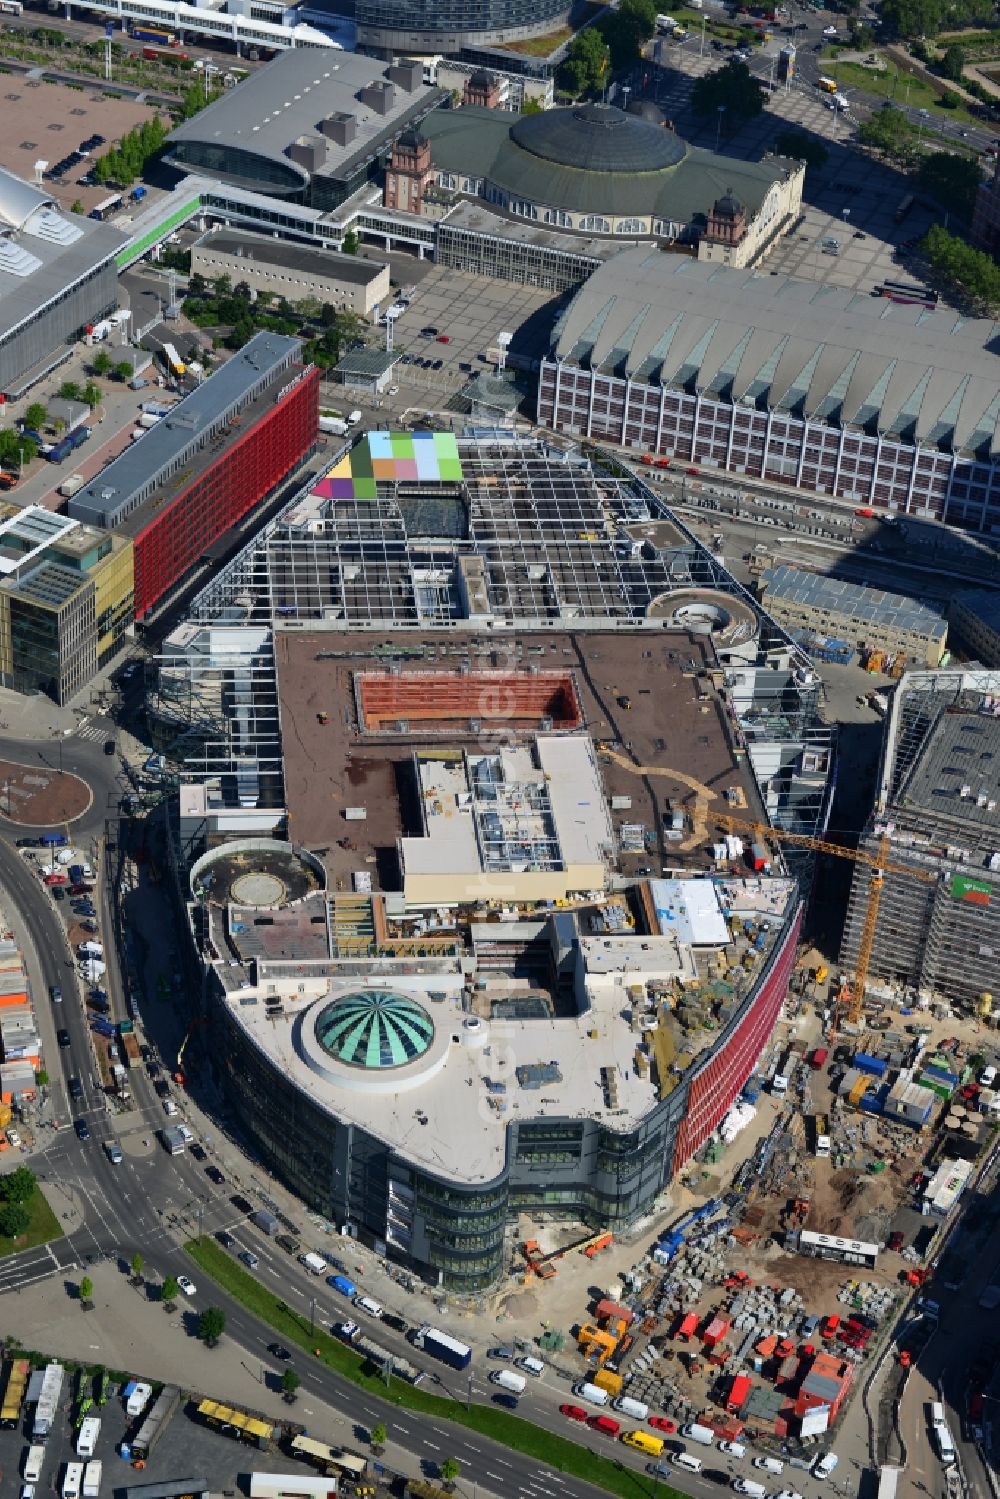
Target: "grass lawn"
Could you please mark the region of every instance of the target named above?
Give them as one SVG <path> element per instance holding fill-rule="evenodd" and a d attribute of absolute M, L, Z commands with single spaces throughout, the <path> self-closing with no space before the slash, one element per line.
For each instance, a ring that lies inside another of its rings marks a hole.
<path fill-rule="evenodd" d="M 932 110 L 934 119 L 956 119 L 968 124 L 976 121 L 962 102 L 953 109 L 944 107 L 940 102 L 939 95 L 924 81 L 891 66 L 883 72 L 854 63 L 839 61 L 834 57 L 824 57 L 824 66 L 842 87 L 857 88 L 870 94 L 889 99 L 901 107 L 908 101 L 910 106 Z"/>
<path fill-rule="evenodd" d="M 624 1499 L 652 1499 L 655 1480 L 620 1464 L 614 1457 L 595 1456 L 589 1450 L 515 1415 L 474 1402 L 471 1407 L 392 1377 L 388 1385 L 382 1376 L 363 1372 L 364 1359 L 325 1331 L 310 1332 L 309 1322 L 244 1270 L 214 1241 L 203 1239 L 189 1242 L 184 1248 L 198 1266 L 289 1343 L 309 1351 L 324 1364 L 371 1393 L 400 1407 L 446 1419 L 467 1427 L 509 1448 L 540 1459 L 557 1469 L 602 1487 Z M 683 1499 L 678 1492 L 661 1483 L 657 1491 L 667 1499 Z M 456 1374 L 456 1388 L 464 1389 L 465 1375 Z"/>
<path fill-rule="evenodd" d="M 0 1259 L 47 1242 L 62 1236 L 64 1231 L 37 1185 L 25 1205 L 30 1215 L 29 1227 L 24 1234 L 14 1239 L 0 1238 Z"/>
<path fill-rule="evenodd" d="M 556 31 L 542 36 L 531 37 L 505 43 L 505 50 L 525 55 L 546 57 L 570 39 L 575 34 L 571 27 L 563 27 Z"/>

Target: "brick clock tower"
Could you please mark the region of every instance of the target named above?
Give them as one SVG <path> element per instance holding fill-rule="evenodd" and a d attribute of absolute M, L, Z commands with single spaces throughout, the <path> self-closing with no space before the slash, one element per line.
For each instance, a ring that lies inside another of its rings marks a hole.
<path fill-rule="evenodd" d="M 430 143 L 418 129 L 410 129 L 403 132 L 393 145 L 391 162 L 386 174 L 384 207 L 417 214 L 421 212 L 424 195 L 431 173 Z"/>

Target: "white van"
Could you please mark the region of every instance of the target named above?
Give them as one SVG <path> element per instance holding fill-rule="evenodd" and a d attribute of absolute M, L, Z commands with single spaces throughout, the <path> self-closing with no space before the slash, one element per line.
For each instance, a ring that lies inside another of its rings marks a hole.
<path fill-rule="evenodd" d="M 490 1381 L 499 1387 L 514 1394 L 519 1395 L 523 1393 L 526 1387 L 526 1378 L 508 1369 L 494 1370 L 490 1375 Z"/>
<path fill-rule="evenodd" d="M 715 1439 L 715 1433 L 711 1428 L 697 1423 L 693 1423 L 681 1427 L 681 1435 L 706 1446 L 713 1446 Z"/>
<path fill-rule="evenodd" d="M 362 418 L 362 411 L 359 409 L 354 409 L 348 415 L 347 420 L 348 426 L 352 427 L 358 424 Z"/>
<path fill-rule="evenodd" d="M 131 1418 L 137 1417 L 143 1412 L 152 1394 L 152 1385 L 145 1382 L 138 1382 L 128 1396 L 126 1406 L 126 1414 Z"/>
<path fill-rule="evenodd" d="M 517 1366 L 531 1376 L 537 1378 L 543 1374 L 545 1366 L 543 1361 L 532 1356 L 526 1356 L 516 1360 Z"/>
<path fill-rule="evenodd" d="M 703 1466 L 702 1459 L 685 1451 L 672 1454 L 670 1461 L 675 1466 L 694 1473 L 700 1473 Z"/>
<path fill-rule="evenodd" d="M 369 1297 L 362 1295 L 354 1298 L 353 1305 L 357 1308 L 377 1320 L 381 1319 L 383 1315 L 383 1309 L 380 1304 Z"/>
<path fill-rule="evenodd" d="M 607 1391 L 589 1382 L 582 1382 L 573 1386 L 573 1393 L 590 1404 L 602 1407 L 608 1404 L 610 1398 Z"/>
<path fill-rule="evenodd" d="M 311 1252 L 306 1252 L 298 1256 L 299 1263 L 309 1270 L 312 1274 L 316 1275 L 323 1274 L 328 1268 L 326 1261 L 318 1254 Z"/>
<path fill-rule="evenodd" d="M 934 1436 L 941 1462 L 946 1467 L 955 1464 L 957 1455 L 953 1439 L 947 1424 L 942 1423 L 934 1425 Z"/>
<path fill-rule="evenodd" d="M 758 1457 L 753 1459 L 753 1466 L 758 1469 L 776 1475 L 783 1473 L 784 1464 L 781 1460 L 768 1456 L 763 1457 Z"/>
<path fill-rule="evenodd" d="M 630 1397 L 622 1395 L 612 1402 L 614 1409 L 637 1421 L 645 1421 L 649 1413 L 649 1406 Z"/>
<path fill-rule="evenodd" d="M 766 1499 L 767 1491 L 764 1486 L 754 1481 L 736 1477 L 732 1482 L 731 1486 L 734 1491 L 745 1496 L 749 1499 Z"/>
<path fill-rule="evenodd" d="M 41 1445 L 30 1445 L 24 1463 L 23 1476 L 27 1483 L 37 1484 L 40 1480 L 45 1456 L 45 1447 Z"/>

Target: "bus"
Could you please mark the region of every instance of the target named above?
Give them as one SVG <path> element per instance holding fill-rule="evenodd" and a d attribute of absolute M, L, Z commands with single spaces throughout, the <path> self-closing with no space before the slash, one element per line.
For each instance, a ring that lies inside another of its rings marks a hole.
<path fill-rule="evenodd" d="M 122 207 L 122 196 L 118 194 L 113 194 L 98 204 L 90 211 L 88 216 L 93 220 L 104 221 L 112 214 Z"/>
<path fill-rule="evenodd" d="M 26 1359 L 15 1359 L 10 1363 L 0 1414 L 0 1429 L 16 1429 L 19 1425 L 31 1369 L 30 1361 Z"/>
<path fill-rule="evenodd" d="M 838 90 L 838 86 L 836 80 L 827 76 L 821 75 L 818 79 L 818 86 L 821 91 L 830 94 L 835 94 Z"/>
<path fill-rule="evenodd" d="M 20 0 L 0 0 L 0 13 L 9 15 L 20 16 L 23 12 L 23 5 Z"/>
<path fill-rule="evenodd" d="M 172 47 L 177 45 L 177 37 L 175 33 L 167 29 L 135 24 L 132 28 L 130 33 L 133 39 L 145 42 L 149 42 L 166 47 Z"/>
<path fill-rule="evenodd" d="M 905 283 L 886 280 L 877 288 L 879 296 L 900 304 L 913 304 L 920 305 L 932 310 L 938 306 L 939 294 L 929 288 Z"/>
<path fill-rule="evenodd" d="M 265 1420 L 248 1412 L 205 1398 L 197 1407 L 197 1414 L 206 1425 L 229 1436 L 265 1451 L 270 1449 L 274 1435 L 274 1426 Z"/>
<path fill-rule="evenodd" d="M 289 1446 L 290 1455 L 307 1463 L 328 1475 L 342 1475 L 359 1480 L 367 1471 L 367 1461 L 364 1457 L 333 1448 L 304 1435 L 295 1436 Z"/>
<path fill-rule="evenodd" d="M 914 194 L 908 192 L 902 198 L 896 208 L 894 214 L 894 221 L 899 224 L 904 220 L 914 205 L 915 199 Z"/>

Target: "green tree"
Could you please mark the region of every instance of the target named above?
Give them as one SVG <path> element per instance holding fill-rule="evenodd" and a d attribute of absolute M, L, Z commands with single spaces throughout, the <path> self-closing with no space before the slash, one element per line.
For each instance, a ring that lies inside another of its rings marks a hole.
<path fill-rule="evenodd" d="M 543 112 L 543 107 L 541 101 L 536 97 L 522 98 L 521 115 L 531 115 Z"/>
<path fill-rule="evenodd" d="M 48 1086 L 49 1080 L 49 1075 L 46 1069 L 39 1069 L 35 1075 L 36 1084 L 40 1088 Z"/>
<path fill-rule="evenodd" d="M 208 1347 L 213 1348 L 218 1344 L 225 1330 L 226 1318 L 223 1310 L 216 1307 L 208 1307 L 199 1315 L 198 1326 L 198 1336 Z"/>
<path fill-rule="evenodd" d="M 168 1305 L 176 1301 L 179 1294 L 179 1287 L 177 1279 L 173 1275 L 168 1275 L 163 1281 L 160 1292 L 160 1300 L 163 1304 Z"/>
<path fill-rule="evenodd" d="M 462 1464 L 453 1457 L 448 1457 L 441 1462 L 439 1470 L 441 1478 L 446 1488 L 452 1489 L 462 1470 Z"/>
<path fill-rule="evenodd" d="M 12 429 L 2 429 L 0 433 L 0 461 L 20 466 L 31 463 L 37 454 L 37 446 L 34 440 Z"/>
<path fill-rule="evenodd" d="M 93 1294 L 93 1283 L 90 1277 L 83 1276 L 79 1284 L 78 1293 L 80 1302 L 86 1308 L 91 1302 Z"/>
<path fill-rule="evenodd" d="M 606 42 L 596 27 L 591 26 L 577 33 L 570 45 L 562 70 L 563 81 L 573 95 L 580 95 L 603 88 L 610 69 L 610 53 Z"/>
<path fill-rule="evenodd" d="M 356 230 L 350 228 L 344 236 L 342 241 L 341 250 L 343 254 L 356 255 L 359 249 L 359 238 Z"/>
<path fill-rule="evenodd" d="M 58 394 L 61 399 L 68 401 L 74 401 L 79 402 L 83 400 L 83 392 L 80 386 L 76 381 L 68 380 L 63 382 L 59 389 Z"/>
<path fill-rule="evenodd" d="M 982 181 L 982 175 L 977 161 L 968 157 L 948 152 L 934 152 L 922 158 L 917 169 L 917 180 L 921 189 L 936 199 L 946 209 L 968 223 L 971 219 L 978 189 Z"/>
<path fill-rule="evenodd" d="M 962 239 L 949 233 L 939 225 L 933 225 L 921 245 L 922 252 L 933 270 L 954 292 L 968 300 L 977 311 L 993 315 L 1000 304 L 1000 269 L 990 255 L 974 250 Z"/>
<path fill-rule="evenodd" d="M 84 388 L 82 394 L 83 401 L 93 410 L 101 403 L 101 392 L 99 387 L 93 382 L 88 382 Z"/>
<path fill-rule="evenodd" d="M 82 201 L 78 198 L 72 202 L 70 209 L 71 212 L 78 215 L 83 215 L 84 211 L 84 207 Z"/>
<path fill-rule="evenodd" d="M 953 82 L 961 83 L 966 63 L 966 54 L 964 49 L 961 45 L 953 43 L 947 47 L 942 57 L 940 66 L 943 76 Z"/>
<path fill-rule="evenodd" d="M 281 1379 L 281 1386 L 283 1397 L 287 1403 L 292 1403 L 295 1399 L 302 1380 L 294 1368 L 289 1367 L 284 1372 Z"/>
<path fill-rule="evenodd" d="M 31 1198 L 36 1188 L 36 1178 L 33 1172 L 26 1167 L 19 1167 L 11 1173 L 0 1178 L 0 1199 L 9 1204 L 24 1204 Z"/>
<path fill-rule="evenodd" d="M 642 46 L 654 34 L 656 27 L 656 7 L 651 0 L 622 0 L 616 10 L 606 12 L 597 26 L 609 50 L 612 69 L 617 72 L 627 67 L 639 58 Z"/>
<path fill-rule="evenodd" d="M 143 1273 L 144 1263 L 144 1259 L 141 1253 L 137 1251 L 133 1254 L 131 1261 L 131 1269 L 132 1275 L 135 1281 L 141 1281 Z"/>
<path fill-rule="evenodd" d="M 384 1423 L 378 1422 L 370 1429 L 370 1444 L 377 1454 L 384 1449 L 388 1435 L 387 1429 Z"/>
<path fill-rule="evenodd" d="M 253 320 L 247 316 L 243 316 L 236 319 L 232 324 L 230 331 L 225 340 L 226 347 L 235 350 L 242 348 L 254 335 L 256 330 Z"/>
<path fill-rule="evenodd" d="M 774 148 L 777 153 L 804 162 L 808 168 L 821 169 L 828 159 L 828 150 L 821 140 L 802 131 L 791 129 L 787 129 L 779 132 L 774 141 Z"/>
<path fill-rule="evenodd" d="M 116 379 L 124 383 L 132 379 L 133 375 L 133 364 L 129 361 L 123 360 L 116 363 L 114 366 L 113 374 Z"/>
<path fill-rule="evenodd" d="M 890 107 L 878 110 L 870 118 L 860 124 L 858 134 L 861 141 L 879 152 L 888 159 L 903 161 L 908 159 L 913 155 L 916 138 L 916 128 L 901 110 Z"/>
<path fill-rule="evenodd" d="M 92 370 L 95 375 L 103 377 L 108 375 L 112 371 L 113 365 L 113 360 L 106 350 L 101 349 L 94 357 L 91 363 Z"/>
<path fill-rule="evenodd" d="M 47 409 L 42 402 L 35 401 L 30 403 L 24 414 L 24 422 L 27 427 L 33 430 L 42 431 L 48 419 Z"/>
<path fill-rule="evenodd" d="M 941 107 L 951 110 L 957 109 L 962 102 L 961 95 L 954 90 L 949 89 L 944 91 L 939 98 L 939 103 Z"/>
<path fill-rule="evenodd" d="M 721 109 L 725 111 L 724 121 L 731 128 L 759 116 L 764 106 L 764 92 L 744 61 L 734 61 L 711 73 L 705 74 L 695 82 L 691 97 L 691 106 L 694 113 L 702 117 L 711 116 Z"/>
<path fill-rule="evenodd" d="M 935 35 L 940 28 L 944 10 L 943 0 L 883 0 L 880 13 L 884 26 L 892 33 L 905 38 Z"/>
<path fill-rule="evenodd" d="M 26 1207 L 18 1203 L 4 1202 L 0 1207 L 0 1237 L 13 1239 L 26 1232 L 30 1224 L 30 1216 Z"/>

